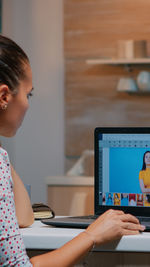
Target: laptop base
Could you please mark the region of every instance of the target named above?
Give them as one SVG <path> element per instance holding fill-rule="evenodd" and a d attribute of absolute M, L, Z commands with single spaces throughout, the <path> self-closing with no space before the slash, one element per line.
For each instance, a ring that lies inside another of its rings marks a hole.
<path fill-rule="evenodd" d="M 66 217 L 65 217 L 49 219 L 43 219 L 41 222 L 47 225 L 54 226 L 54 227 L 69 228 L 76 228 L 85 229 L 99 217 L 99 215 L 90 215 L 86 216 L 82 216 Z M 141 225 L 143 225 L 146 227 L 144 231 L 146 232 L 150 232 L 150 219 L 146 217 L 142 217 L 138 216 L 137 218 L 139 219 Z"/>

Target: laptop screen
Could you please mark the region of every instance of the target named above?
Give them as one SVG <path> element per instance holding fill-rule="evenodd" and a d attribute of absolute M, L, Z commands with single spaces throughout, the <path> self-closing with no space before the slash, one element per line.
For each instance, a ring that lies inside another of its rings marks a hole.
<path fill-rule="evenodd" d="M 95 133 L 95 188 L 96 200 L 95 213 L 99 212 L 99 209 L 103 211 L 109 208 L 121 209 L 136 215 L 145 215 L 150 213 L 150 142 L 150 128 L 96 128 Z"/>

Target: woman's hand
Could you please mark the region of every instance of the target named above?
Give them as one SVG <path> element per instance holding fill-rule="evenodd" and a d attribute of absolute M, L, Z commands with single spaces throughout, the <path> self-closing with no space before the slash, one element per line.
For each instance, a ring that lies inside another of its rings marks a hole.
<path fill-rule="evenodd" d="M 72 266 L 76 263 L 91 249 L 94 244 L 98 245 L 120 238 L 124 235 L 137 234 L 145 229 L 140 225 L 138 219 L 133 216 L 129 214 L 125 214 L 124 212 L 115 210 L 109 210 L 102 215 L 84 231 L 60 248 L 56 250 L 49 253 L 34 257 L 30 259 L 33 266 L 45 267 L 56 266 L 66 267 L 67 266 Z M 85 234 L 87 232 L 90 234 Z"/>
<path fill-rule="evenodd" d="M 109 210 L 102 215 L 93 223 L 88 227 L 86 231 L 90 233 L 95 241 L 96 246 L 97 245 L 117 239 L 121 238 L 124 235 L 132 235 L 139 234 L 139 231 L 144 231 L 145 227 L 139 224 L 139 222 L 137 218 L 129 214 L 125 214 L 123 211 L 115 210 Z"/>
<path fill-rule="evenodd" d="M 140 182 L 140 186 L 142 193 L 150 193 L 150 188 L 147 188 L 144 184 L 144 183 L 143 179 L 140 179 L 139 184 Z"/>

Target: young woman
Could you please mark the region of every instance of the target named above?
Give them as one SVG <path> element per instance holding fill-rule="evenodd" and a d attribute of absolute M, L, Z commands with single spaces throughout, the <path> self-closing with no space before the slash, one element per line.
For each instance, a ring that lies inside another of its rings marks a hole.
<path fill-rule="evenodd" d="M 99 245 L 126 235 L 138 234 L 139 232 L 144 230 L 144 227 L 140 225 L 138 221 L 133 215 L 125 214 L 121 211 L 115 211 L 111 210 L 105 213 L 101 216 L 82 233 L 59 249 L 56 250 L 43 255 L 34 257 L 29 260 L 26 253 L 22 238 L 20 234 L 19 227 L 25 227 L 33 223 L 33 214 L 29 198 L 23 184 L 11 165 L 10 164 L 7 152 L 0 147 L 0 266 L 36 266 L 40 267 L 61 266 L 61 267 L 74 265 L 82 257 L 96 245 Z M 11 137 L 15 135 L 16 131 L 20 127 L 29 105 L 28 100 L 32 93 L 33 88 L 32 81 L 32 74 L 28 57 L 18 45 L 6 37 L 0 36 L 0 135 L 7 137 Z M 22 211 L 22 205 L 24 208 Z"/>
<path fill-rule="evenodd" d="M 145 193 L 150 194 L 150 151 L 146 151 L 143 156 L 143 164 L 142 169 L 139 174 L 139 178 L 140 186 L 142 193 Z"/>

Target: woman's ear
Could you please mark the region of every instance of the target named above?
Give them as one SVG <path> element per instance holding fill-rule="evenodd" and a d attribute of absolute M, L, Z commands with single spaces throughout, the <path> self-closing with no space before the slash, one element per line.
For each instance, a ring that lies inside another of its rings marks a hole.
<path fill-rule="evenodd" d="M 0 106 L 3 110 L 3 107 L 7 106 L 9 102 L 11 99 L 11 94 L 9 89 L 7 85 L 3 84 L 1 85 L 0 86 Z"/>

